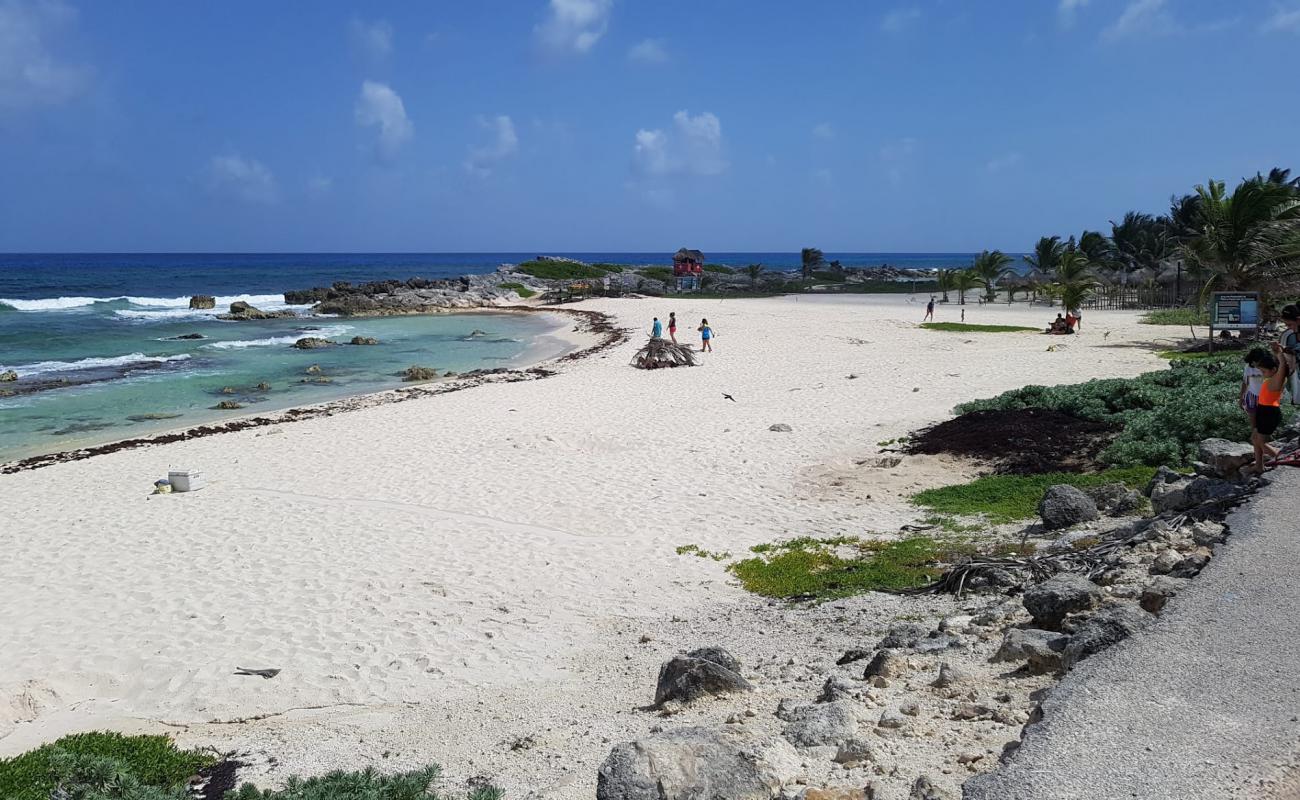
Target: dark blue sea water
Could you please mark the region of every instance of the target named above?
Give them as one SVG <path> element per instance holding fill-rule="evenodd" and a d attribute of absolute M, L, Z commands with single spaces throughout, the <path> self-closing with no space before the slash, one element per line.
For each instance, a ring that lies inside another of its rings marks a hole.
<path fill-rule="evenodd" d="M 345 281 L 445 277 L 494 271 L 502 264 L 534 259 L 535 253 L 481 253 L 477 254 L 0 254 L 0 373 L 16 372 L 17 381 L 0 381 L 0 462 L 220 419 L 235 414 L 282 408 L 397 386 L 401 369 L 415 364 L 459 372 L 521 362 L 556 323 L 543 317 L 511 315 L 446 315 L 365 319 L 293 318 L 226 323 L 215 318 L 237 299 L 267 310 L 286 308 L 283 292 Z M 974 254 L 827 253 L 847 266 L 950 267 L 969 263 Z M 709 253 L 708 262 L 732 266 L 760 263 L 770 270 L 798 268 L 799 253 Z M 553 253 L 587 261 L 639 265 L 667 265 L 672 257 L 666 253 Z M 304 336 L 327 338 L 341 346 L 322 350 L 296 351 L 291 343 Z M 192 294 L 216 295 L 217 309 L 198 312 L 187 307 Z M 353 335 L 379 338 L 380 346 L 347 346 Z M 222 400 L 236 400 L 247 410 L 231 412 L 214 408 Z"/>

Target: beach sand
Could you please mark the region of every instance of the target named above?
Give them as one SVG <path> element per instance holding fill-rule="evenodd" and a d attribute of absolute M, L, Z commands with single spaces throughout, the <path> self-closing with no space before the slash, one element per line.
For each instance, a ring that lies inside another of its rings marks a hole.
<path fill-rule="evenodd" d="M 636 708 L 650 701 L 659 664 L 679 650 L 721 642 L 751 664 L 821 647 L 833 661 L 842 631 L 807 629 L 807 619 L 736 588 L 720 563 L 675 552 L 682 544 L 739 554 L 754 544 L 798 536 L 892 532 L 921 516 L 906 500 L 916 489 L 970 478 L 972 466 L 915 456 L 894 470 L 859 466 L 881 443 L 948 416 L 956 403 L 1032 383 L 1051 384 L 1135 374 L 1164 366 L 1149 344 L 1182 331 L 1137 324 L 1136 312 L 1089 312 L 1080 337 L 938 332 L 919 329 L 925 296 L 803 296 L 755 300 L 632 299 L 587 301 L 575 307 L 608 313 L 634 332 L 628 343 L 560 366 L 561 374 L 94 458 L 0 477 L 0 632 L 0 755 L 12 755 L 69 731 L 100 727 L 175 733 L 181 743 L 244 753 L 250 777 L 273 783 L 288 774 L 376 765 L 388 770 L 441 762 L 454 781 L 487 775 L 518 797 L 591 797 L 597 767 L 612 745 L 667 722 Z M 698 368 L 644 372 L 627 365 L 654 317 L 676 311 L 686 341 L 706 316 L 718 335 Z M 1044 326 L 1056 312 L 1043 307 L 974 305 L 967 322 Z M 151 484 L 171 467 L 203 470 L 210 485 L 191 494 L 150 496 Z M 853 601 L 887 620 L 906 600 L 874 596 Z M 282 669 L 273 679 L 234 675 L 239 667 Z M 939 305 L 938 320 L 956 321 L 958 305 Z"/>

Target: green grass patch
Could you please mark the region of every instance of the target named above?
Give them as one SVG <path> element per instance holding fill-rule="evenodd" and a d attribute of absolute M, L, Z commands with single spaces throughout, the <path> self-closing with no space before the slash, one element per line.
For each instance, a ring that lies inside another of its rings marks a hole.
<path fill-rule="evenodd" d="M 216 758 L 210 754 L 177 749 L 171 739 L 165 736 L 127 736 L 112 732 L 90 732 L 66 736 L 36 749 L 11 758 L 0 760 L 0 798 L 7 800 L 48 800 L 59 783 L 95 785 L 107 774 L 119 773 L 129 776 L 133 783 L 166 792 L 179 792 L 200 769 L 215 764 Z"/>
<path fill-rule="evenodd" d="M 1032 332 L 1036 333 L 1042 330 L 1038 328 L 1006 325 L 986 325 L 946 322 L 922 322 L 920 327 L 930 330 L 950 332 L 989 333 Z"/>
<path fill-rule="evenodd" d="M 926 490 L 912 496 L 912 502 L 939 515 L 972 516 L 980 515 L 991 524 L 1004 524 L 1030 518 L 1036 516 L 1038 504 L 1047 488 L 1057 484 L 1067 484 L 1083 488 L 1110 483 L 1120 483 L 1133 488 L 1144 487 L 1154 473 L 1154 469 L 1145 465 L 1111 469 L 1095 473 L 1052 473 L 1032 475 L 997 475 L 982 477 L 968 483 Z"/>
<path fill-rule="evenodd" d="M 942 549 L 934 538 L 916 537 L 894 542 L 875 542 L 846 537 L 819 539 L 804 537 L 786 542 L 754 548 L 758 555 L 734 563 L 728 568 L 748 591 L 767 597 L 784 599 L 805 598 L 824 600 L 845 597 L 883 589 L 896 590 L 924 584 L 939 574 L 937 563 Z"/>
<path fill-rule="evenodd" d="M 1240 360 L 1243 354 L 1239 352 L 1230 351 L 1213 353 L 1203 352 L 1185 352 L 1174 350 L 1166 350 L 1156 354 L 1161 358 L 1172 361 L 1191 361 L 1210 360 L 1223 362 Z"/>
<path fill-rule="evenodd" d="M 677 555 L 694 555 L 700 558 L 706 558 L 715 561 L 723 561 L 731 557 L 731 554 L 727 552 L 709 551 L 694 544 L 687 544 L 676 548 Z"/>
<path fill-rule="evenodd" d="M 1208 311 L 1194 308 L 1173 308 L 1152 310 L 1143 315 L 1140 320 L 1141 324 L 1156 325 L 1185 326 L 1208 326 L 1209 322 Z"/>
<path fill-rule="evenodd" d="M 527 299 L 536 295 L 536 292 L 520 283 L 514 282 L 500 283 L 500 288 L 515 291 L 522 298 Z"/>
<path fill-rule="evenodd" d="M 549 280 L 570 280 L 603 278 L 610 270 L 595 266 L 563 262 L 541 261 L 525 261 L 516 266 L 519 271 L 538 278 Z"/>

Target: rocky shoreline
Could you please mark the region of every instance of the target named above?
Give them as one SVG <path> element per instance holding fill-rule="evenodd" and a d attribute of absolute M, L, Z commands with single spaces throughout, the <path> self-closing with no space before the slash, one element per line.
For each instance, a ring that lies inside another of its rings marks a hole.
<path fill-rule="evenodd" d="M 1162 468 L 1139 495 L 1117 485 L 1082 491 L 1065 485 L 1048 488 L 1039 509 L 1041 519 L 1022 534 L 1039 540 L 1035 555 L 1021 558 L 974 558 L 951 569 L 922 595 L 887 602 L 889 595 L 870 595 L 810 607 L 792 606 L 786 614 L 817 633 L 814 651 L 742 661 L 715 643 L 696 642 L 693 649 L 663 662 L 648 713 L 693 719 L 678 726 L 656 726 L 648 736 L 614 745 L 599 770 L 597 800 L 683 800 L 702 796 L 768 800 L 954 800 L 1015 753 L 1043 715 L 1042 706 L 1057 681 L 1083 661 L 1151 626 L 1171 599 L 1207 565 L 1230 533 L 1223 520 L 1228 511 L 1248 498 L 1261 484 L 1240 470 L 1250 461 L 1250 447 L 1221 440 L 1206 440 L 1192 474 Z M 882 622 L 882 610 L 896 606 L 908 612 Z M 1135 513 L 1149 501 L 1151 515 Z"/>

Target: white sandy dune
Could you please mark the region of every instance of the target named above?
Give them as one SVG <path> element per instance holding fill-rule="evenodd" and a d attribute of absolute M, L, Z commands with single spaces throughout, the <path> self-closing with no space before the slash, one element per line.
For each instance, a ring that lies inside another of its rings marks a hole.
<path fill-rule="evenodd" d="M 803 297 L 764 300 L 643 299 L 587 302 L 638 331 L 629 342 L 533 382 L 496 385 L 324 418 L 104 456 L 0 478 L 0 755 L 10 755 L 72 729 L 175 730 L 183 742 L 248 752 L 271 781 L 289 772 L 387 763 L 395 768 L 440 760 L 454 776 L 486 774 L 546 797 L 591 797 L 595 766 L 615 741 L 654 723 L 634 707 L 648 700 L 658 662 L 678 649 L 707 642 L 674 640 L 674 630 L 704 636 L 724 608 L 767 606 L 730 584 L 720 563 L 675 553 L 682 544 L 741 554 L 750 545 L 797 535 L 892 531 L 918 516 L 905 497 L 918 486 L 961 480 L 969 471 L 921 458 L 890 472 L 856 466 L 884 441 L 948 416 L 956 403 L 1024 385 L 1134 374 L 1164 365 L 1145 344 L 1181 331 L 1138 325 L 1136 313 L 1090 312 L 1080 337 L 940 333 L 917 328 L 925 297 Z M 698 368 L 643 372 L 627 366 L 653 316 L 675 311 L 690 339 L 704 315 L 717 330 L 716 349 Z M 969 322 L 1045 325 L 1055 310 L 968 304 Z M 202 469 L 211 485 L 187 495 L 150 496 L 151 483 L 170 467 Z M 274 679 L 234 675 L 237 667 L 282 669 Z M 503 745 L 526 733 L 549 743 L 536 749 Z M 937 317 L 955 321 L 959 308 L 948 304 Z"/>

